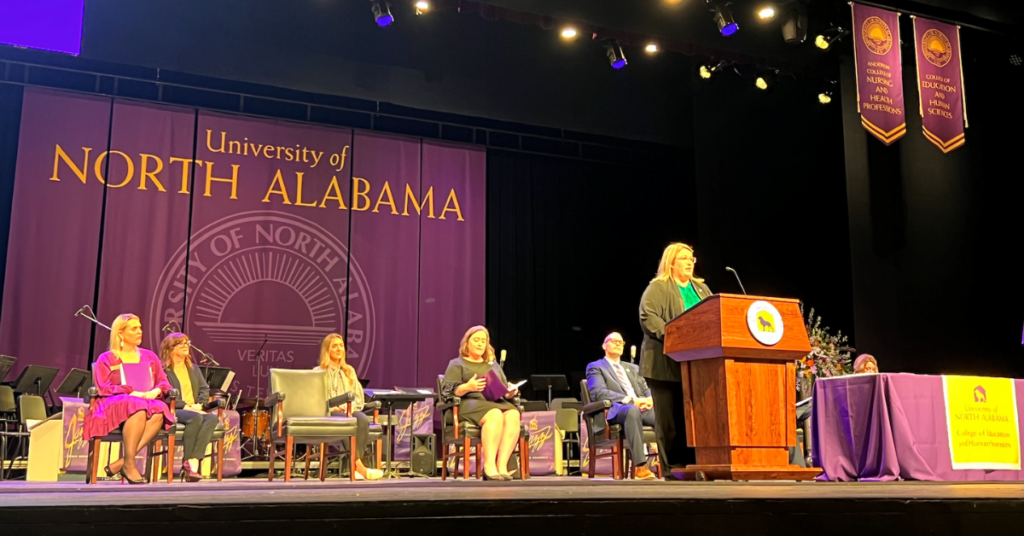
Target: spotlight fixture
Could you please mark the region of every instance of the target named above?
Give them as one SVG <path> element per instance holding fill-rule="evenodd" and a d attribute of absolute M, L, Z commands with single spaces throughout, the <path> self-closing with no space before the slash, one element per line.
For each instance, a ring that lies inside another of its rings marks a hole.
<path fill-rule="evenodd" d="M 621 69 L 627 65 L 627 61 L 620 45 L 617 40 L 612 39 L 607 41 L 605 45 L 606 50 L 606 54 L 612 67 L 617 70 Z"/>
<path fill-rule="evenodd" d="M 836 85 L 836 81 L 829 81 L 818 95 L 818 102 L 822 104 L 829 104 L 832 100 L 832 99 Z"/>
<path fill-rule="evenodd" d="M 386 2 L 383 3 L 375 1 L 372 4 L 372 10 L 375 20 L 379 27 L 386 27 L 394 22 L 394 18 L 390 11 L 390 5 Z"/>
<path fill-rule="evenodd" d="M 723 68 L 729 64 L 725 61 L 721 61 L 716 64 L 712 66 L 705 65 L 701 65 L 699 69 L 699 75 L 701 78 L 706 80 L 711 78 L 715 73 L 719 71 Z"/>
<path fill-rule="evenodd" d="M 731 11 L 728 6 L 731 5 L 731 1 L 722 3 L 717 0 L 707 0 L 708 5 L 711 6 L 711 11 L 714 13 L 713 18 L 721 34 L 726 37 L 734 35 L 738 31 L 739 27 L 735 20 Z"/>
<path fill-rule="evenodd" d="M 772 70 L 770 71 L 765 71 L 758 74 L 755 80 L 755 86 L 761 90 L 767 90 L 775 85 L 778 75 L 778 70 Z"/>
<path fill-rule="evenodd" d="M 758 10 L 757 14 L 758 14 L 759 19 L 764 20 L 768 20 L 774 17 L 775 11 L 774 7 L 770 6 L 765 6 Z"/>
<path fill-rule="evenodd" d="M 657 44 L 654 43 L 650 43 L 646 45 L 645 50 L 646 52 L 651 54 L 656 53 L 660 50 Z"/>
<path fill-rule="evenodd" d="M 571 40 L 575 38 L 578 34 L 577 30 L 574 27 L 568 26 L 563 28 L 561 32 L 561 37 L 566 40 Z"/>
<path fill-rule="evenodd" d="M 415 3 L 416 13 L 417 15 L 421 15 L 430 10 L 430 3 L 425 0 L 420 0 Z"/>
<path fill-rule="evenodd" d="M 808 30 L 808 17 L 806 4 L 802 0 L 788 1 L 784 6 L 782 11 L 780 27 L 783 38 L 786 43 L 792 45 L 801 45 L 807 40 Z"/>
<path fill-rule="evenodd" d="M 1024 62 L 1022 62 L 1022 57 L 1016 54 L 1011 54 L 1009 57 L 1009 63 L 1014 66 L 1016 67 L 1020 67 Z"/>
<path fill-rule="evenodd" d="M 814 42 L 816 47 L 822 50 L 828 50 L 832 45 L 834 43 L 838 41 L 843 37 L 849 34 L 849 31 L 839 27 L 832 27 L 816 37 Z"/>

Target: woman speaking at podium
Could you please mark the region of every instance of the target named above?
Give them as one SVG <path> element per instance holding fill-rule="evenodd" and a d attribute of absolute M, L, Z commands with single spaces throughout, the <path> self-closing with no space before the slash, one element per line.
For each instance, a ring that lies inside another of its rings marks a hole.
<path fill-rule="evenodd" d="M 666 324 L 685 311 L 710 296 L 711 292 L 701 279 L 693 277 L 696 260 L 692 246 L 680 243 L 672 243 L 664 250 L 656 275 L 643 293 L 639 310 L 639 317 L 644 336 L 641 349 L 640 372 L 650 388 L 656 414 L 656 435 L 658 439 L 660 460 L 665 469 L 684 467 L 690 455 L 685 443 L 682 381 L 680 364 L 664 354 L 663 348 Z M 671 472 L 665 472 L 666 478 L 670 478 Z"/>
<path fill-rule="evenodd" d="M 100 398 L 97 404 L 91 406 L 84 423 L 85 441 L 97 436 L 104 436 L 121 426 L 122 432 L 123 456 L 104 468 L 109 477 L 119 472 L 130 485 L 146 483 L 136 466 L 135 457 L 139 450 L 150 443 L 162 427 L 169 428 L 174 421 L 174 415 L 162 399 L 171 388 L 158 357 L 153 352 L 139 347 L 142 341 L 142 330 L 139 318 L 132 314 L 121 314 L 112 323 L 108 351 L 99 356 L 93 366 L 93 379 Z"/>

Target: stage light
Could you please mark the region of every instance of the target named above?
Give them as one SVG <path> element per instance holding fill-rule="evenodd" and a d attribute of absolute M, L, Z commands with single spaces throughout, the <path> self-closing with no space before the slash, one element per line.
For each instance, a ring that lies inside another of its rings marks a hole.
<path fill-rule="evenodd" d="M 657 53 L 659 50 L 658 45 L 654 43 L 650 43 L 646 45 L 645 50 L 648 53 L 652 53 L 650 54 Z"/>
<path fill-rule="evenodd" d="M 388 3 L 383 3 L 383 8 L 381 2 L 373 2 L 372 6 L 372 10 L 376 23 L 381 27 L 385 27 L 393 23 L 394 18 L 390 11 L 390 7 Z"/>
<path fill-rule="evenodd" d="M 430 10 L 430 2 L 423 0 L 415 2 L 416 12 L 417 15 L 421 15 Z"/>
<path fill-rule="evenodd" d="M 728 7 L 731 3 L 718 4 L 717 0 L 707 0 L 709 5 L 713 5 L 711 9 L 714 14 L 713 18 L 721 34 L 726 37 L 734 35 L 738 31 L 739 27 L 735 20 L 731 11 Z"/>
<path fill-rule="evenodd" d="M 775 14 L 775 9 L 771 6 L 766 6 L 761 8 L 758 12 L 758 17 L 762 20 L 767 20 L 773 18 Z"/>
<path fill-rule="evenodd" d="M 617 40 L 612 39 L 605 43 L 606 53 L 612 67 L 617 70 L 621 69 L 627 65 L 627 61 L 620 45 Z"/>
<path fill-rule="evenodd" d="M 561 38 L 568 40 L 574 39 L 578 34 L 576 29 L 572 27 L 564 27 L 561 33 Z"/>
<path fill-rule="evenodd" d="M 824 104 L 829 104 L 832 100 L 837 83 L 830 80 L 825 85 L 822 89 L 818 96 L 819 103 Z"/>
<path fill-rule="evenodd" d="M 778 71 L 773 70 L 771 71 L 763 71 L 758 74 L 755 80 L 755 86 L 761 90 L 767 90 L 775 85 L 775 83 L 778 77 Z"/>
<path fill-rule="evenodd" d="M 808 22 L 807 9 L 806 4 L 802 1 L 798 0 L 789 2 L 783 5 L 782 9 L 780 25 L 781 32 L 785 42 L 791 45 L 801 45 L 807 40 L 808 32 Z"/>
<path fill-rule="evenodd" d="M 709 79 L 717 72 L 728 64 L 726 61 L 721 61 L 716 64 L 712 66 L 705 65 L 701 65 L 699 69 L 699 75 L 701 78 L 706 80 Z"/>
<path fill-rule="evenodd" d="M 1011 54 L 1009 58 L 1009 60 L 1010 64 L 1014 66 L 1019 67 L 1023 64 L 1021 56 L 1015 54 Z"/>
<path fill-rule="evenodd" d="M 840 27 L 834 27 L 827 30 L 815 38 L 815 46 L 822 50 L 827 50 L 836 42 L 849 33 L 849 31 L 844 30 Z"/>

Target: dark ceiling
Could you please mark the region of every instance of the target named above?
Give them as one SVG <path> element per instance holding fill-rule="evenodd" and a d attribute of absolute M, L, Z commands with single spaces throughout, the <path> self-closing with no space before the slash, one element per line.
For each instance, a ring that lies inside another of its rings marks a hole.
<path fill-rule="evenodd" d="M 759 0 L 736 0 L 731 3 L 731 9 L 741 29 L 735 36 L 726 38 L 719 35 L 706 1 L 699 0 L 480 0 L 485 4 L 608 29 L 647 35 L 657 39 L 690 43 L 703 55 L 714 55 L 710 51 L 718 50 L 724 55 L 737 54 L 753 58 L 752 62 L 789 70 L 820 71 L 829 68 L 833 60 L 813 47 L 812 42 L 816 34 L 833 25 L 849 25 L 850 9 L 847 2 L 835 0 L 807 0 L 809 16 L 809 39 L 802 45 L 787 45 L 780 37 L 779 20 L 759 21 L 755 11 L 765 3 Z M 1024 2 L 1011 2 L 1003 0 L 921 0 L 916 2 L 899 0 L 882 0 L 871 3 L 911 14 L 917 14 L 960 23 L 967 27 L 991 33 L 1014 43 L 1024 22 Z"/>

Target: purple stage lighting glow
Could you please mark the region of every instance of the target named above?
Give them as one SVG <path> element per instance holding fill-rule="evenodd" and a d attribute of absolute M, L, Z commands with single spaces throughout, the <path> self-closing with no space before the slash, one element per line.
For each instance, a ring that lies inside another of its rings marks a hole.
<path fill-rule="evenodd" d="M 381 27 L 384 27 L 389 25 L 393 22 L 394 18 L 391 14 L 386 14 L 376 19 L 377 24 Z"/>
<path fill-rule="evenodd" d="M 721 29 L 721 34 L 727 37 L 735 34 L 738 29 L 738 23 L 732 23 L 727 25 Z"/>
<path fill-rule="evenodd" d="M 624 58 L 616 60 L 612 63 L 612 67 L 615 69 L 620 69 L 626 66 L 627 62 Z"/>
<path fill-rule="evenodd" d="M 0 0 L 0 44 L 29 48 L 35 48 L 77 55 L 81 53 L 82 28 L 84 5 L 84 0 Z"/>

